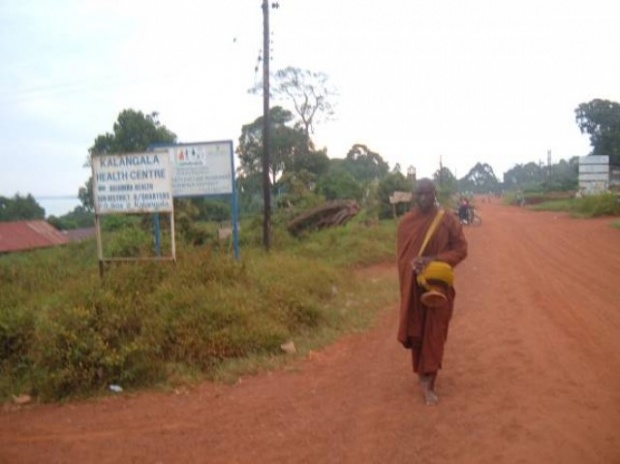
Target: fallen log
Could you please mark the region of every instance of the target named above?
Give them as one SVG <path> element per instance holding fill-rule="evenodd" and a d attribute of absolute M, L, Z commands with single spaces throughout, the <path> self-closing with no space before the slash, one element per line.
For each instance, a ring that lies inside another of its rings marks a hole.
<path fill-rule="evenodd" d="M 310 230 L 316 230 L 336 226 L 340 226 L 345 224 L 359 212 L 359 208 L 356 202 L 351 200 L 334 200 L 304 212 L 295 217 L 288 223 L 287 228 L 291 234 L 297 235 L 303 231 Z"/>

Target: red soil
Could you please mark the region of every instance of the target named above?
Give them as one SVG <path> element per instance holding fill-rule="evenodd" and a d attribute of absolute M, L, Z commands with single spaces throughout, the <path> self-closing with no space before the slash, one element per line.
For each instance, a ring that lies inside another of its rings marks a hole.
<path fill-rule="evenodd" d="M 537 213 L 496 203 L 480 203 L 483 226 L 465 230 L 471 247 L 469 257 L 457 269 L 457 300 L 443 367 L 436 384 L 441 403 L 434 407 L 425 406 L 411 371 L 409 354 L 396 343 L 397 303 L 384 309 L 371 332 L 348 337 L 288 368 L 247 378 L 232 386 L 205 384 L 193 389 L 172 393 L 123 394 L 99 400 L 60 405 L 6 406 L 0 413 L 0 462 L 13 463 L 402 463 L 620 463 L 620 231 L 609 228 L 610 219 L 579 220 L 552 213 Z M 396 275 L 394 265 L 372 268 L 372 272 Z"/>

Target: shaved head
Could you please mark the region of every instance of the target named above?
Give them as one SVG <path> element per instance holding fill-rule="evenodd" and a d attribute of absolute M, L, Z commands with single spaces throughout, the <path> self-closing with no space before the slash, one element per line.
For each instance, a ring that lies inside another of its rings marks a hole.
<path fill-rule="evenodd" d="M 419 192 L 429 192 L 436 193 L 436 189 L 434 184 L 431 180 L 427 178 L 423 178 L 416 182 L 416 184 L 414 190 L 415 195 Z"/>
<path fill-rule="evenodd" d="M 430 210 L 435 204 L 436 196 L 436 188 L 434 184 L 431 180 L 427 178 L 423 178 L 418 181 L 415 186 L 413 193 L 415 202 L 420 209 L 425 212 Z"/>

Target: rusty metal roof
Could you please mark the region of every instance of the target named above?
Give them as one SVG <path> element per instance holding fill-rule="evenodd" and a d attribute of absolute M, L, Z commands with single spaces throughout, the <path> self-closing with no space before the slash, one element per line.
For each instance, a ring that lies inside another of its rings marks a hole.
<path fill-rule="evenodd" d="M 24 221 L 0 222 L 0 253 L 22 251 L 65 244 L 69 242 L 68 238 L 44 220 L 26 220 Z"/>

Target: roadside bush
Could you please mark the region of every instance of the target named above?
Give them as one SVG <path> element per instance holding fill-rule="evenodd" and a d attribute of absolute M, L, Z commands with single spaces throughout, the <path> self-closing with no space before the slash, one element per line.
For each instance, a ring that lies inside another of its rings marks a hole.
<path fill-rule="evenodd" d="M 136 257 L 148 254 L 153 254 L 148 252 L 149 248 L 149 244 L 153 244 L 153 238 L 150 234 L 136 227 L 129 227 L 119 231 L 114 234 L 111 239 L 104 242 L 104 255 L 107 257 Z"/>
<path fill-rule="evenodd" d="M 0 365 L 3 370 L 10 368 L 11 365 L 19 370 L 27 364 L 27 355 L 34 331 L 34 318 L 31 311 L 16 310 L 16 305 L 12 301 L 8 305 L 3 301 L 0 306 Z"/>
<path fill-rule="evenodd" d="M 270 254 L 264 251 L 260 242 L 255 246 L 248 244 L 259 237 L 258 231 L 243 225 L 243 230 L 251 237 L 242 248 L 240 262 L 233 260 L 232 251 L 216 245 L 194 246 L 184 243 L 178 244 L 176 262 L 133 261 L 108 263 L 102 280 L 98 275 L 96 245 L 93 241 L 17 255 L 0 257 L 0 398 L 6 399 L 13 395 L 28 393 L 43 401 L 56 400 L 101 393 L 113 382 L 129 389 L 171 381 L 184 381 L 174 376 L 187 371 L 211 379 L 223 364 L 231 360 L 263 357 L 276 359 L 281 356 L 281 343 L 363 326 L 369 320 L 368 309 L 354 309 L 360 303 L 348 293 L 368 291 L 378 298 L 382 292 L 357 288 L 352 272 L 354 266 L 394 259 L 394 222 L 370 226 L 351 222 L 346 227 L 329 229 L 296 240 L 287 233 L 284 220 L 274 223 L 274 241 Z M 108 234 L 111 251 L 125 255 L 141 253 L 150 236 L 139 227 L 131 226 Z M 338 307 L 346 301 L 347 310 Z"/>
<path fill-rule="evenodd" d="M 564 211 L 575 215 L 585 217 L 614 216 L 620 215 L 620 197 L 612 193 L 604 193 L 606 194 L 586 196 L 581 198 L 559 199 L 549 199 L 534 206 L 534 209 L 539 210 Z"/>
<path fill-rule="evenodd" d="M 252 300 L 245 301 L 211 285 L 203 286 L 181 287 L 165 285 L 154 294 L 152 302 L 155 308 L 155 316 L 146 322 L 149 327 L 148 331 L 159 344 L 163 358 L 167 361 L 197 366 L 207 374 L 222 360 L 226 358 L 244 356 L 251 352 L 276 350 L 285 338 L 285 332 L 280 327 L 267 324 L 253 306 Z"/>
<path fill-rule="evenodd" d="M 586 196 L 574 202 L 572 207 L 572 211 L 589 216 L 620 215 L 620 197 L 611 193 L 606 193 L 606 194 L 591 196 Z"/>
<path fill-rule="evenodd" d="M 113 383 L 120 383 L 126 385 L 134 385 L 152 380 L 157 369 L 152 369 L 153 349 L 140 334 L 140 323 L 135 314 L 125 308 L 119 308 L 113 305 L 104 307 L 92 306 L 77 306 L 52 309 L 48 311 L 47 317 L 39 319 L 31 354 L 31 358 L 37 369 L 32 386 L 33 392 L 45 399 L 59 399 L 71 395 L 82 395 L 105 389 L 106 385 Z"/>

